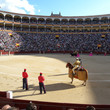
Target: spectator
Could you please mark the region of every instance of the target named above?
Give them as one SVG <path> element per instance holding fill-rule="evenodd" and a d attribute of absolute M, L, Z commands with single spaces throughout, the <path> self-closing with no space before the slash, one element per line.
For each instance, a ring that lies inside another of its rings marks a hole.
<path fill-rule="evenodd" d="M 1 110 L 19 110 L 19 108 L 13 107 L 11 107 L 11 106 L 7 104 L 8 105 L 4 105 Z"/>
<path fill-rule="evenodd" d="M 8 105 L 4 105 L 1 110 L 9 110 L 7 109 L 11 108 L 11 106 L 7 104 Z"/>
<path fill-rule="evenodd" d="M 27 105 L 26 110 L 37 110 L 37 106 L 33 103 L 31 102 Z"/>
<path fill-rule="evenodd" d="M 86 110 L 97 110 L 92 106 L 88 106 L 87 105 Z"/>
<path fill-rule="evenodd" d="M 18 110 L 20 109 L 15 107 L 11 107 L 6 110 Z"/>

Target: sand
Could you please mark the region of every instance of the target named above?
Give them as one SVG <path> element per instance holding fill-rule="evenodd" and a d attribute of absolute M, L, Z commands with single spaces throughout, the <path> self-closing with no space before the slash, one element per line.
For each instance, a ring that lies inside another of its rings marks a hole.
<path fill-rule="evenodd" d="M 65 67 L 67 62 L 71 62 L 72 64 L 75 60 L 75 57 L 73 57 L 68 54 L 39 54 L 33 55 L 35 54 L 29 55 L 10 55 L 0 56 L 0 91 L 12 91 L 13 93 L 13 98 L 16 99 L 34 100 L 39 101 L 55 102 L 70 103 L 91 104 L 110 104 L 110 56 L 96 55 L 91 56 L 87 55 L 79 55 L 83 62 L 83 65 L 88 71 L 89 78 L 85 87 L 81 85 L 83 82 L 75 78 L 73 84 L 70 84 L 71 80 L 68 76 L 68 69 Z M 45 85 L 47 92 L 46 94 L 39 94 L 40 90 L 39 92 L 38 77 L 40 72 L 42 72 L 45 78 Z M 29 76 L 28 80 L 29 90 L 27 91 L 22 89 L 22 73 L 24 69 L 25 67 Z"/>

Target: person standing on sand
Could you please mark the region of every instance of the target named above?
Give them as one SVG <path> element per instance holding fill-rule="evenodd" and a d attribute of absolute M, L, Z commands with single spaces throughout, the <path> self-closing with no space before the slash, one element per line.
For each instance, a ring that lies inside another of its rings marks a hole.
<path fill-rule="evenodd" d="M 39 75 L 38 78 L 39 82 L 40 94 L 42 94 L 42 88 L 44 91 L 44 95 L 46 92 L 46 90 L 44 84 L 44 80 L 45 80 L 44 76 L 41 75 L 44 73 L 40 73 L 40 77 Z"/>
<path fill-rule="evenodd" d="M 22 71 L 23 83 L 23 89 L 29 90 L 28 89 L 28 82 L 27 81 L 28 75 L 26 71 L 26 70 L 25 68 L 23 73 Z"/>

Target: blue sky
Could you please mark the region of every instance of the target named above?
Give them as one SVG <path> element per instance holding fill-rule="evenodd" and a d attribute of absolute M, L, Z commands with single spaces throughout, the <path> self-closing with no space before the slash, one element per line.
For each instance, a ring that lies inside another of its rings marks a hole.
<path fill-rule="evenodd" d="M 80 16 L 95 15 L 106 14 L 110 14 L 110 0 L 0 0 L 0 8 L 1 6 L 0 10 L 13 12 L 29 14 L 40 15 L 45 15 L 49 16 L 51 13 L 52 11 L 54 14 L 58 14 L 60 11 L 62 16 Z"/>

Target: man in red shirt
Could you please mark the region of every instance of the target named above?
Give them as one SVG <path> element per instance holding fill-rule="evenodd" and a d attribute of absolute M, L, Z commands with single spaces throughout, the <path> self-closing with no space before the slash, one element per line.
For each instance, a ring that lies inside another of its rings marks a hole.
<path fill-rule="evenodd" d="M 22 71 L 23 83 L 23 89 L 29 90 L 28 89 L 28 82 L 27 81 L 28 75 L 26 71 L 26 70 L 25 68 L 23 73 Z"/>
<path fill-rule="evenodd" d="M 42 93 L 42 88 L 44 91 L 45 94 L 46 92 L 46 90 L 44 84 L 44 79 L 45 81 L 44 75 L 43 77 L 41 72 L 39 77 L 38 75 L 39 84 L 40 92 L 41 95 Z"/>

